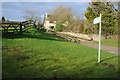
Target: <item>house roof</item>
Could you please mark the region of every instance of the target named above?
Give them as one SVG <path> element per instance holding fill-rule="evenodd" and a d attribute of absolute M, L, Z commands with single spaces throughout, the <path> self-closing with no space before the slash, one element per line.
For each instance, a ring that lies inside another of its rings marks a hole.
<path fill-rule="evenodd" d="M 50 17 L 54 15 L 47 14 L 47 18 L 46 20 L 46 15 L 44 15 L 44 21 L 48 20 L 49 21 L 50 21 Z"/>

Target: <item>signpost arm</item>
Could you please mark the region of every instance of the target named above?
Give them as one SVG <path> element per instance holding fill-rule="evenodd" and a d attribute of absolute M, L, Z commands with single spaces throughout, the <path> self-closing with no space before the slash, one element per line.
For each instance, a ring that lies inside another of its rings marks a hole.
<path fill-rule="evenodd" d="M 102 17 L 100 13 L 100 17 L 99 30 L 99 44 L 98 57 L 98 63 L 100 63 L 100 54 L 101 42 L 101 17 Z"/>

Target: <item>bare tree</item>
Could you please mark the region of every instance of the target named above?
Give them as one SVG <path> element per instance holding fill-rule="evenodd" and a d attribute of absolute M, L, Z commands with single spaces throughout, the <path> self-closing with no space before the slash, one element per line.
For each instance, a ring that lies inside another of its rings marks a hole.
<path fill-rule="evenodd" d="M 53 16 L 50 17 L 51 20 L 54 20 L 58 22 L 58 23 L 62 23 L 66 21 L 70 21 L 73 15 L 72 13 L 72 9 L 68 7 L 64 6 L 60 6 L 56 7 L 51 11 L 53 15 Z"/>
<path fill-rule="evenodd" d="M 38 11 L 32 10 L 27 9 L 27 10 L 22 11 L 24 12 L 24 14 L 23 18 L 27 20 L 32 20 L 36 23 L 37 21 L 37 23 L 41 23 L 40 13 Z"/>
<path fill-rule="evenodd" d="M 53 21 L 57 21 L 58 24 L 63 24 L 64 27 L 63 28 L 64 31 L 74 31 L 78 28 L 74 28 L 77 27 L 79 25 L 80 17 L 81 16 L 76 15 L 75 11 L 71 8 L 66 6 L 61 6 L 63 5 L 53 8 L 52 12 L 51 10 L 52 16 L 50 16 L 50 20 Z M 65 25 L 67 26 L 64 26 Z"/>

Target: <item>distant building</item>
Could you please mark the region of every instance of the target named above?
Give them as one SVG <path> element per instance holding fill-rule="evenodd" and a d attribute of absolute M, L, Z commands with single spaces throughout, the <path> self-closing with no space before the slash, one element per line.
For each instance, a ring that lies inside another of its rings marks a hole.
<path fill-rule="evenodd" d="M 49 15 L 46 13 L 44 17 L 44 21 L 43 25 L 44 23 L 44 27 L 47 31 L 50 30 L 54 30 L 56 26 L 56 21 L 50 22 L 50 21 L 49 17 L 53 15 Z"/>

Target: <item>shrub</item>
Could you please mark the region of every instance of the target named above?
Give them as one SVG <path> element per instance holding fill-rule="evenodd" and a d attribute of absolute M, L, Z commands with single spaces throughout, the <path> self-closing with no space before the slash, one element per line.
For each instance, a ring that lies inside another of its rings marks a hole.
<path fill-rule="evenodd" d="M 32 28 L 27 31 L 29 32 L 33 35 L 34 34 L 39 33 L 39 29 L 38 31 L 36 28 Z"/>
<path fill-rule="evenodd" d="M 57 24 L 56 27 L 56 31 L 57 31 L 61 32 L 63 28 L 63 25 L 61 24 Z"/>

